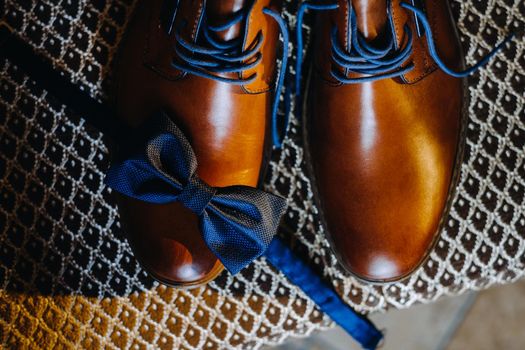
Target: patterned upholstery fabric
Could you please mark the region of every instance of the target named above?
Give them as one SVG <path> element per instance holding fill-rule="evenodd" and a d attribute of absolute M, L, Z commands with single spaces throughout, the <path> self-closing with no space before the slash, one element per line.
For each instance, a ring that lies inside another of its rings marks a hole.
<path fill-rule="evenodd" d="M 41 89 L 13 62 L 0 62 L 0 344 L 6 348 L 108 348 L 253 349 L 331 326 L 331 321 L 299 290 L 261 258 L 234 278 L 226 272 L 207 287 L 186 291 L 160 286 L 145 275 L 134 259 L 120 227 L 114 203 L 102 180 L 108 161 L 108 140 L 75 113 Z M 456 295 L 471 289 L 484 289 L 496 283 L 509 283 L 524 276 L 525 253 L 525 41 L 519 37 L 485 69 L 469 79 L 470 106 L 466 157 L 462 165 L 461 181 L 445 231 L 427 263 L 413 276 L 404 282 L 382 287 L 362 284 L 343 272 L 330 252 L 317 216 L 308 179 L 304 174 L 303 155 L 299 123 L 293 117 L 290 136 L 281 152 L 274 153 L 266 188 L 289 198 L 291 204 L 281 232 L 301 255 L 309 259 L 351 306 L 363 312 L 407 307 L 415 303 L 432 301 L 444 295 Z M 113 58 L 135 2 L 130 0 L 0 0 L 0 15 L 32 46 L 75 83 L 97 98 L 106 100 Z M 468 63 L 472 64 L 507 34 L 525 28 L 525 2 L 518 0 L 452 0 Z M 287 1 L 285 18 L 294 26 L 296 1 Z"/>

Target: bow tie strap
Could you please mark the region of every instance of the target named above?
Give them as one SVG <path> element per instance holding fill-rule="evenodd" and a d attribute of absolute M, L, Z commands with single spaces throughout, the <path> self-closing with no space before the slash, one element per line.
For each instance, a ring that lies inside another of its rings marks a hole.
<path fill-rule="evenodd" d="M 280 220 L 286 208 L 286 199 L 248 186 L 235 186 L 215 188 L 207 184 L 196 176 L 197 160 L 191 145 L 182 132 L 165 114 L 160 114 L 148 123 L 154 128 L 145 127 L 145 130 L 153 130 L 144 147 L 131 155 L 114 162 L 106 174 L 106 184 L 115 191 L 132 198 L 155 204 L 163 204 L 178 202 L 199 216 L 201 234 L 208 247 L 221 261 L 226 268 L 234 275 L 264 253 L 277 231 Z"/>

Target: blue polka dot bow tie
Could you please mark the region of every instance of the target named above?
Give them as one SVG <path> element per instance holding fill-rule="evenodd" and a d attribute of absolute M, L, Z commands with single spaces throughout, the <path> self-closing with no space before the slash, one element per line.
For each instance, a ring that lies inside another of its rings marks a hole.
<path fill-rule="evenodd" d="M 202 237 L 210 249 L 231 273 L 235 274 L 265 252 L 277 231 L 280 220 L 286 208 L 286 199 L 248 186 L 234 186 L 219 188 L 211 187 L 196 176 L 197 162 L 195 154 L 189 142 L 181 131 L 165 114 L 160 114 L 147 123 L 152 126 L 153 131 L 147 131 L 148 136 L 144 146 L 136 151 L 128 151 L 127 155 L 116 160 L 107 172 L 105 182 L 112 189 L 126 196 L 150 203 L 163 204 L 178 202 L 198 215 Z"/>

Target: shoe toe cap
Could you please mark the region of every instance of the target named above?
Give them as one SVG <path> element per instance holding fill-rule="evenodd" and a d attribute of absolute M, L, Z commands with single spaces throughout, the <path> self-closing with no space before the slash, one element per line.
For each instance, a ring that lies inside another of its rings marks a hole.
<path fill-rule="evenodd" d="M 150 204 L 125 197 L 119 195 L 118 200 L 120 215 L 124 229 L 136 257 L 146 271 L 156 279 L 165 284 L 181 287 L 190 287 L 202 285 L 214 279 L 224 268 L 218 259 L 209 249 L 202 238 L 199 227 L 198 217 L 193 213 L 178 203 L 174 203 L 163 205 Z"/>
<path fill-rule="evenodd" d="M 344 227 L 332 227 L 333 231 L 329 228 L 332 241 L 339 260 L 345 269 L 360 279 L 371 282 L 393 282 L 401 280 L 414 272 L 426 260 L 434 241 L 438 238 L 440 213 L 435 213 L 432 217 L 422 221 L 418 221 L 419 216 L 415 215 L 390 220 L 376 212 L 377 219 L 371 221 L 355 219 Z"/>

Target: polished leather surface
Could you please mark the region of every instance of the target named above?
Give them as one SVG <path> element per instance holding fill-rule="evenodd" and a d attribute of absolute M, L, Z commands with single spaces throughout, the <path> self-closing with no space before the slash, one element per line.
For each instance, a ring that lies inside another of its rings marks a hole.
<path fill-rule="evenodd" d="M 261 64 L 245 74 L 258 73 L 257 79 L 246 86 L 236 86 L 184 73 L 171 67 L 171 61 L 177 58 L 173 49 L 175 42 L 174 31 L 169 35 L 162 28 L 159 22 L 162 0 L 141 0 L 137 5 L 134 17 L 128 28 L 119 53 L 115 94 L 118 116 L 132 126 L 138 126 L 162 108 L 186 135 L 195 151 L 199 165 L 197 172 L 199 177 L 213 187 L 236 185 L 257 186 L 262 168 L 265 149 L 275 74 L 275 63 L 278 44 L 278 26 L 270 17 L 262 13 L 263 6 L 279 11 L 281 1 L 259 0 L 255 2 L 238 0 L 181 1 L 174 27 L 177 28 L 184 20 L 187 24 L 182 31 L 183 39 L 195 42 L 202 15 L 206 13 L 211 23 L 222 23 L 243 6 L 253 5 L 248 21 L 245 48 L 249 46 L 259 30 L 263 30 L 264 40 L 261 52 L 263 58 Z M 199 231 L 197 216 L 177 203 L 166 205 L 152 205 L 120 196 L 119 203 L 121 218 L 137 258 L 154 277 L 167 284 L 185 286 L 197 285 L 210 281 L 222 271 L 222 265 L 206 246 Z M 239 36 L 244 32 L 240 24 L 220 34 L 226 40 Z"/>
<path fill-rule="evenodd" d="M 351 85 L 342 85 L 334 81 L 328 73 L 331 66 L 329 34 L 333 25 L 338 26 L 341 42 L 350 45 L 347 27 L 349 12 L 352 8 L 356 11 L 360 31 L 371 41 L 386 29 L 386 10 L 390 2 L 383 0 L 343 0 L 338 10 L 317 14 L 314 67 L 310 81 L 307 104 L 307 143 L 316 181 L 318 196 L 332 247 L 344 267 L 360 279 L 375 282 L 397 281 L 413 272 L 424 260 L 438 234 L 447 203 L 456 167 L 456 157 L 459 153 L 463 98 L 463 82 L 437 70 L 427 51 L 426 39 L 415 36 L 414 51 L 411 60 L 416 68 L 405 77 Z M 461 68 L 462 62 L 458 39 L 446 0 L 426 1 L 426 9 L 440 54 L 451 67 Z M 400 0 L 393 0 L 391 4 L 397 39 L 402 40 L 404 23 L 408 23 L 415 33 L 414 16 L 399 6 Z"/>

